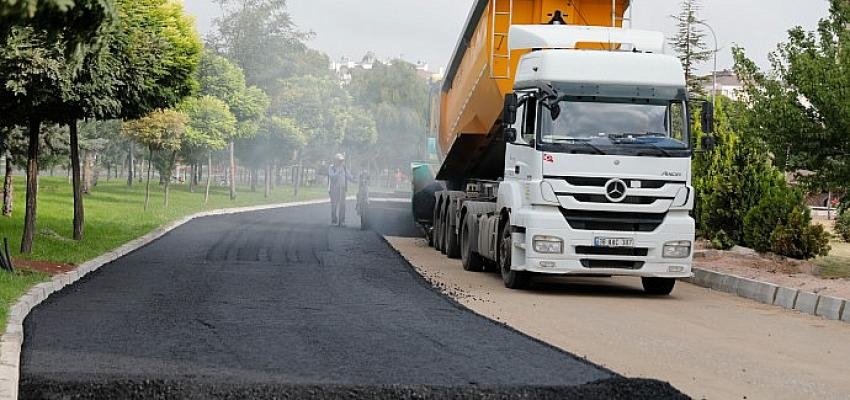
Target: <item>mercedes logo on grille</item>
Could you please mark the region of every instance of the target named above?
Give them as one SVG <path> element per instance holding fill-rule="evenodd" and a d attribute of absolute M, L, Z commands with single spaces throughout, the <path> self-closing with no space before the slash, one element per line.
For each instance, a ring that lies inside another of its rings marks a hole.
<path fill-rule="evenodd" d="M 607 199 L 612 202 L 618 203 L 623 201 L 626 197 L 627 185 L 623 180 L 619 179 L 612 179 L 606 183 L 605 190 Z"/>

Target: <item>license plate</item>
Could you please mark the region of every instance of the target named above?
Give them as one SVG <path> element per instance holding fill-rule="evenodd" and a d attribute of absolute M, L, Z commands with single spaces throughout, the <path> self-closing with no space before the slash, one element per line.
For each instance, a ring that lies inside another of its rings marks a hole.
<path fill-rule="evenodd" d="M 629 248 L 634 247 L 634 239 L 630 238 L 617 238 L 595 237 L 595 246 L 598 247 L 621 248 Z"/>

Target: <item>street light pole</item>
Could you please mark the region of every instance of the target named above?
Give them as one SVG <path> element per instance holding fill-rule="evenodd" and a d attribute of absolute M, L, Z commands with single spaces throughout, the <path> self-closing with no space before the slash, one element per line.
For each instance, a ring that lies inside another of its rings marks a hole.
<path fill-rule="evenodd" d="M 715 45 L 714 56 L 714 65 L 712 73 L 713 79 L 712 102 L 714 107 L 716 108 L 717 84 L 717 56 L 719 52 L 719 45 L 716 34 L 713 28 L 708 24 L 702 21 L 696 21 L 697 24 L 702 25 L 708 28 L 712 34 L 714 41 Z"/>

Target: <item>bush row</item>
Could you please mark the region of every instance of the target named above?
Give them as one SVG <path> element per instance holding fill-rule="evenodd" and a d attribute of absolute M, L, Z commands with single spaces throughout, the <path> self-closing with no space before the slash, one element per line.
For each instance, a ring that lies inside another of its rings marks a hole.
<path fill-rule="evenodd" d="M 806 204 L 802 191 L 787 184 L 783 173 L 776 168 L 764 143 L 752 135 L 738 135 L 733 130 L 726 114 L 735 114 L 735 108 L 740 106 L 724 99 L 716 112 L 717 128 L 716 132 L 717 146 L 713 152 L 699 153 L 694 160 L 694 185 L 698 194 L 695 215 L 701 236 L 711 241 L 715 248 L 727 249 L 737 245 L 743 245 L 761 252 L 771 252 L 798 259 L 807 259 L 825 255 L 829 253 L 829 235 L 821 226 L 812 224 L 810 211 Z"/>

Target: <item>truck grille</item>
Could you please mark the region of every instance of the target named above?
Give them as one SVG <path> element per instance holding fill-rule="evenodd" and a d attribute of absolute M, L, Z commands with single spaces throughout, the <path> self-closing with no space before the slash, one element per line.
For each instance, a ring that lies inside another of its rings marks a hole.
<path fill-rule="evenodd" d="M 618 204 L 645 205 L 649 205 L 654 203 L 659 200 L 669 200 L 669 198 L 653 197 L 648 197 L 628 196 L 621 202 Z M 603 195 L 596 195 L 576 194 L 571 196 L 577 201 L 583 203 L 612 203 Z"/>
<path fill-rule="evenodd" d="M 575 250 L 576 254 L 583 255 L 619 256 L 640 257 L 644 257 L 648 255 L 648 248 L 609 248 L 603 247 L 581 246 L 577 246 Z"/>
<path fill-rule="evenodd" d="M 600 230 L 630 232 L 653 232 L 662 224 L 666 214 L 629 213 L 570 210 L 560 209 L 571 228 L 579 230 Z"/>
<path fill-rule="evenodd" d="M 581 264 L 586 268 L 602 268 L 623 269 L 638 270 L 644 267 L 644 262 L 623 261 L 617 260 L 591 260 L 585 259 L 581 260 Z"/>
<path fill-rule="evenodd" d="M 577 177 L 545 177 L 548 179 L 561 179 L 573 186 L 592 187 L 604 187 L 612 178 Z M 640 187 L 646 189 L 659 189 L 668 184 L 684 184 L 684 182 L 667 181 L 659 180 L 622 179 L 631 188 L 634 182 L 640 182 Z"/>

